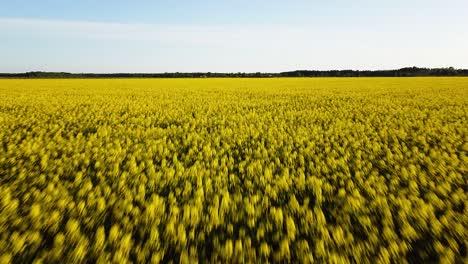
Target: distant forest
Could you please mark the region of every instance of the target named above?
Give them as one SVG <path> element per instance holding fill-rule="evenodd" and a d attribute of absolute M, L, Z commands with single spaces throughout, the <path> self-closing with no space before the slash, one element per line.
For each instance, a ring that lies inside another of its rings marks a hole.
<path fill-rule="evenodd" d="M 468 69 L 454 69 L 453 67 L 445 68 L 429 68 L 408 67 L 395 70 L 366 70 L 362 71 L 358 70 L 330 70 L 326 71 L 312 70 L 300 70 L 276 73 L 266 73 L 262 72 L 250 73 L 224 73 L 202 72 L 182 73 L 178 72 L 168 73 L 78 73 L 56 72 L 43 72 L 39 71 L 22 73 L 0 73 L 0 78 L 198 78 L 229 77 L 252 78 L 285 77 L 413 77 L 436 76 L 468 76 Z"/>

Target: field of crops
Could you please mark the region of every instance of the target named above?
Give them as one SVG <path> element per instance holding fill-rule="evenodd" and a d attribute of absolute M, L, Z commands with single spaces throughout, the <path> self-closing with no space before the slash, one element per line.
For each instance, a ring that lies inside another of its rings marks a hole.
<path fill-rule="evenodd" d="M 462 263 L 467 261 L 468 222 L 467 193 L 468 171 L 468 78 L 384 78 L 300 79 L 139 79 L 63 80 L 0 80 L 0 263 L 112 263 L 180 263 L 232 262 L 357 263 L 419 263 L 423 262 Z"/>

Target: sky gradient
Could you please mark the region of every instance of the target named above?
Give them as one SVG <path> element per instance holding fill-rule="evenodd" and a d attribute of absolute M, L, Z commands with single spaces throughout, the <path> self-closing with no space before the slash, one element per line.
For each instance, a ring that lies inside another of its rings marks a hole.
<path fill-rule="evenodd" d="M 0 0 L 0 72 L 53 71 L 109 73 L 114 72 L 192 72 L 196 71 L 227 72 L 275 72 L 300 69 L 320 70 L 337 69 L 393 69 L 407 66 L 468 68 L 468 1 L 449 0 L 445 1 L 421 0 L 371 1 L 262 1 L 258 0 L 218 1 L 116 1 L 100 0 L 8 1 Z"/>

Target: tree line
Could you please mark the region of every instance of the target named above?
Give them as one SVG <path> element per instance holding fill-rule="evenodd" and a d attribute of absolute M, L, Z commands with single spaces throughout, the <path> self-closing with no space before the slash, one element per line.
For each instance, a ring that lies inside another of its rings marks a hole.
<path fill-rule="evenodd" d="M 394 70 L 305 70 L 301 70 L 273 73 L 258 72 L 252 73 L 239 72 L 235 73 L 198 72 L 177 72 L 155 73 L 79 73 L 57 72 L 47 72 L 37 71 L 22 73 L 0 73 L 0 78 L 219 78 L 228 77 L 251 78 L 286 77 L 413 77 L 436 76 L 468 76 L 468 69 L 456 69 L 452 67 L 444 68 L 429 68 L 408 67 Z"/>

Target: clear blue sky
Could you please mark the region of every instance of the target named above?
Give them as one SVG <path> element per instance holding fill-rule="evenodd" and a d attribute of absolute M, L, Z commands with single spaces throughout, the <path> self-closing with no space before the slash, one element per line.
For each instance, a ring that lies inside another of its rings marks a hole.
<path fill-rule="evenodd" d="M 49 71 L 92 72 L 181 72 L 202 71 L 223 72 L 254 71 L 273 72 L 300 69 L 388 69 L 410 66 L 468 68 L 468 0 L 446 0 L 342 1 L 338 0 L 322 1 L 263 1 L 259 0 L 217 1 L 164 1 L 78 0 L 12 1 L 0 0 L 0 72 L 20 72 L 36 70 Z"/>

